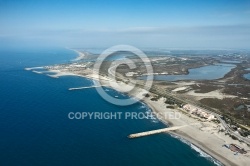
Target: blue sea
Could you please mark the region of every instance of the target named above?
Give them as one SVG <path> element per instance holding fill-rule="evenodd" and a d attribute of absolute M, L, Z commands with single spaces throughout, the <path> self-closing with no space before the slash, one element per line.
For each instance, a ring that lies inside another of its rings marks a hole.
<path fill-rule="evenodd" d="M 1 50 L 0 53 L 0 125 L 0 165 L 7 166 L 13 166 L 20 165 L 24 166 L 49 165 L 79 165 L 84 166 L 121 165 L 140 165 L 149 166 L 154 165 L 163 166 L 211 166 L 216 165 L 215 161 L 206 154 L 187 142 L 164 133 L 136 139 L 128 139 L 127 136 L 133 133 L 166 127 L 165 125 L 156 119 L 145 119 L 141 120 L 131 119 L 108 120 L 78 119 L 70 120 L 68 117 L 69 112 L 123 112 L 128 111 L 135 112 L 145 112 L 151 110 L 144 104 L 139 102 L 131 106 L 121 107 L 110 104 L 103 100 L 97 93 L 95 89 L 89 89 L 74 91 L 69 91 L 68 88 L 92 85 L 92 81 L 84 78 L 69 76 L 60 77 L 59 79 L 49 77 L 44 74 L 37 74 L 23 69 L 29 67 L 41 66 L 55 64 L 66 63 L 78 56 L 72 51 L 61 48 L 49 49 L 21 49 Z M 107 89 L 111 95 L 121 97 L 128 97 L 111 89 Z"/>

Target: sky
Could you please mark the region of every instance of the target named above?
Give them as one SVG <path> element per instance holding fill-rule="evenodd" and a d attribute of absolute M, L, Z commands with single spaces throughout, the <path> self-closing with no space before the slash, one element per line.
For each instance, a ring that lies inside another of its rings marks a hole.
<path fill-rule="evenodd" d="M 147 0 L 67 0 L 0 0 L 0 44 L 2 47 L 15 46 L 50 46 L 73 47 L 108 47 L 120 44 L 129 44 L 137 47 L 172 48 L 199 49 L 250 49 L 250 0 Z"/>

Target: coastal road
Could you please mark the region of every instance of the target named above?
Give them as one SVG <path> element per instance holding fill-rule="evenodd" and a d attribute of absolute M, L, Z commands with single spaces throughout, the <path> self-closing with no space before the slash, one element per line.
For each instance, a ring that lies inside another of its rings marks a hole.
<path fill-rule="evenodd" d="M 161 95 L 166 95 L 166 94 L 171 97 L 175 99 L 179 100 L 185 103 L 190 103 L 196 107 L 196 108 L 204 110 L 204 111 L 213 115 L 218 119 L 227 132 L 236 137 L 237 139 L 242 141 L 250 145 L 250 140 L 248 138 L 244 137 L 239 134 L 235 133 L 236 132 L 232 130 L 225 121 L 221 118 L 222 116 L 218 114 L 213 111 L 209 110 L 206 108 L 201 107 L 196 103 L 192 101 L 186 99 L 182 99 L 178 97 L 175 95 L 171 94 L 171 92 L 166 92 L 166 90 L 164 94 L 164 91 L 165 90 L 154 87 L 155 88 L 156 88 L 157 92 L 161 93 Z"/>
<path fill-rule="evenodd" d="M 222 118 L 221 118 L 222 116 L 218 114 L 213 111 L 207 109 L 207 106 L 205 109 L 205 106 L 202 107 L 198 104 L 193 101 L 191 101 L 187 99 L 183 99 L 179 97 L 178 97 L 170 92 L 171 91 L 167 91 L 164 89 L 162 89 L 154 86 L 150 88 L 154 89 L 158 94 L 159 94 L 163 96 L 167 96 L 166 95 L 173 98 L 173 99 L 178 100 L 184 103 L 189 103 L 200 109 L 204 110 L 204 111 L 213 115 L 219 120 L 222 125 L 226 130 L 229 133 L 234 136 L 239 140 L 243 141 L 249 145 L 250 145 L 250 139 L 243 137 L 240 135 L 234 132 Z M 116 77 L 122 80 L 126 79 L 125 78 L 118 76 L 115 75 L 115 71 L 112 70 L 117 67 L 120 64 L 116 64 L 108 69 L 109 74 L 116 78 Z M 142 86 L 146 86 L 144 84 L 136 83 Z"/>

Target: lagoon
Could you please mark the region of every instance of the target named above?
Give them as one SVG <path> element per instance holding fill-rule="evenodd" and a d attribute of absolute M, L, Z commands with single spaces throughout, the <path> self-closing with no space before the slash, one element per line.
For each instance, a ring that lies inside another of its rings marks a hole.
<path fill-rule="evenodd" d="M 248 79 L 249 81 L 250 79 L 250 73 L 246 74 L 244 74 L 244 78 Z"/>
<path fill-rule="evenodd" d="M 216 64 L 214 65 L 205 66 L 201 67 L 192 69 L 189 69 L 189 74 L 185 75 L 158 75 L 154 76 L 154 80 L 164 80 L 169 81 L 188 80 L 212 80 L 222 78 L 236 66 L 232 64 Z M 143 76 L 139 78 L 141 79 L 145 79 L 146 77 L 147 76 Z"/>

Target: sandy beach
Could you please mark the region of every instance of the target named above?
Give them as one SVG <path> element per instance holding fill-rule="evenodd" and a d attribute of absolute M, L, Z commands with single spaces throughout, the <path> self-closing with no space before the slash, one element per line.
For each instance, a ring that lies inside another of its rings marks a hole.
<path fill-rule="evenodd" d="M 193 116 L 181 109 L 173 109 L 167 108 L 168 104 L 165 104 L 165 99 L 161 98 L 157 101 L 149 100 L 153 97 L 145 97 L 142 101 L 150 107 L 154 113 L 157 113 L 159 120 L 169 126 L 178 126 L 187 125 L 189 126 L 178 129 L 177 131 L 168 132 L 181 138 L 186 140 L 192 144 L 198 147 L 203 151 L 211 156 L 225 165 L 238 166 L 248 166 L 250 162 L 250 156 L 249 152 L 246 154 L 239 154 L 235 155 L 235 152 L 233 152 L 229 149 L 222 145 L 229 144 L 236 144 L 248 151 L 250 150 L 250 147 L 246 146 L 248 145 L 237 140 L 234 140 L 223 132 L 219 130 L 223 128 L 221 125 L 214 122 L 209 122 L 199 118 Z M 128 95 L 135 96 L 139 94 L 142 95 L 146 93 L 144 89 L 139 88 L 134 88 L 136 89 Z M 171 113 L 181 113 L 181 117 L 178 119 L 174 119 L 164 115 L 168 115 Z M 190 125 L 188 124 L 199 123 L 199 125 Z M 154 96 L 155 94 L 150 93 L 149 92 L 150 96 Z M 109 83 L 104 81 L 103 84 L 107 84 Z M 120 89 L 115 89 L 118 91 L 123 91 Z M 143 130 L 138 132 L 144 132 Z"/>
<path fill-rule="evenodd" d="M 241 154 L 235 155 L 235 153 L 224 147 L 221 147 L 225 144 L 229 144 L 233 143 L 239 145 L 248 151 L 250 149 L 247 145 L 236 140 L 234 140 L 223 132 L 219 132 L 220 125 L 212 122 L 206 122 L 204 123 L 200 123 L 200 125 L 191 125 L 169 133 L 179 136 L 186 140 L 195 145 L 213 157 L 221 162 L 225 165 L 234 165 L 247 166 L 250 162 L 250 158 L 249 154 L 243 155 Z M 167 112 L 182 112 L 177 110 L 166 108 L 167 104 L 164 103 L 164 99 L 160 99 L 159 101 L 152 101 L 148 98 L 144 98 L 144 102 L 155 112 L 160 113 L 158 114 L 163 114 Z M 179 126 L 194 123 L 200 122 L 200 121 L 190 117 L 187 115 L 182 113 L 180 119 L 173 119 L 162 116 L 161 121 L 165 122 L 171 126 Z"/>
<path fill-rule="evenodd" d="M 79 55 L 74 59 L 71 61 L 77 61 L 82 60 L 85 56 L 85 54 L 84 53 L 74 49 L 69 49 L 68 47 L 68 49 L 73 51 L 77 53 Z"/>
<path fill-rule="evenodd" d="M 192 144 L 200 148 L 200 149 L 225 165 L 240 166 L 248 166 L 250 162 L 250 156 L 249 152 L 247 154 L 236 154 L 229 149 L 222 146 L 225 144 L 236 144 L 249 151 L 250 149 L 246 144 L 238 141 L 239 140 L 234 140 L 223 132 L 219 132 L 222 127 L 221 125 L 214 122 L 208 122 L 189 114 L 182 109 L 175 109 L 167 108 L 168 104 L 165 104 L 165 99 L 161 98 L 157 101 L 152 101 L 151 98 L 156 94 L 149 93 L 150 97 L 145 97 L 142 101 L 150 107 L 154 113 L 157 113 L 159 120 L 169 126 L 178 126 L 187 125 L 189 126 L 178 129 L 179 130 L 168 132 L 172 135 L 174 135 L 186 140 Z M 50 71 L 57 74 L 48 75 L 52 77 L 57 78 L 61 76 L 68 76 L 68 75 L 85 77 L 94 80 L 98 80 L 98 75 L 94 73 L 85 76 L 66 72 L 57 71 Z M 131 96 L 141 96 L 148 92 L 145 90 L 137 87 L 133 91 L 128 94 Z M 178 113 L 182 114 L 179 119 L 174 119 L 164 116 L 169 113 Z M 99 76 L 101 81 L 102 85 L 109 85 L 110 81 L 115 81 L 105 77 Z M 122 88 L 126 86 L 121 86 L 115 90 L 122 92 L 127 91 Z M 200 123 L 197 125 L 189 125 L 193 123 Z M 137 132 L 143 132 L 142 130 Z"/>

